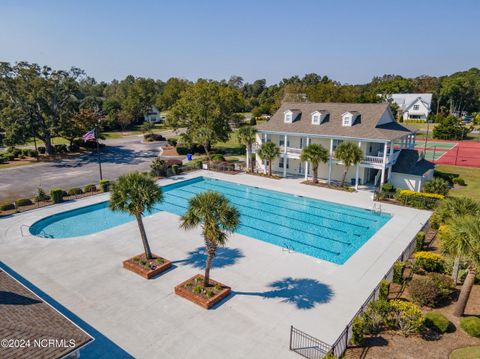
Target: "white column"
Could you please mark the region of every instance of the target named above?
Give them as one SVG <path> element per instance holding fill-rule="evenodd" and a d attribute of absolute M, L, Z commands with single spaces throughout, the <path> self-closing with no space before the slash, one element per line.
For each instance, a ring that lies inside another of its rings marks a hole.
<path fill-rule="evenodd" d="M 264 174 L 267 174 L 267 160 L 264 160 Z M 267 143 L 267 135 L 265 132 L 264 137 L 264 143 Z"/>
<path fill-rule="evenodd" d="M 288 136 L 286 135 L 284 135 L 284 144 L 283 159 L 284 157 L 283 164 L 283 177 L 286 177 L 287 173 L 287 146 Z"/>
<path fill-rule="evenodd" d="M 356 166 L 355 183 L 355 190 L 358 190 L 359 178 L 359 164 L 358 162 Z M 361 148 L 361 141 L 358 142 L 358 147 Z"/>
<path fill-rule="evenodd" d="M 410 149 L 414 149 L 415 147 L 416 137 L 416 133 L 413 133 L 412 138 L 412 148 Z"/>
<path fill-rule="evenodd" d="M 385 175 L 386 165 L 387 147 L 387 142 L 385 142 L 384 146 L 383 157 L 382 170 L 381 177 L 381 181 L 380 186 L 382 186 L 385 182 Z"/>
<path fill-rule="evenodd" d="M 305 181 L 309 180 L 308 179 L 309 166 L 309 162 L 307 161 L 305 161 Z M 310 143 L 310 139 L 308 136 L 306 139 L 306 143 L 305 147 L 309 145 Z"/>
<path fill-rule="evenodd" d="M 333 138 L 331 138 L 330 141 L 329 158 L 328 178 L 328 184 L 332 183 L 331 182 L 332 165 L 333 149 Z"/>
<path fill-rule="evenodd" d="M 390 159 L 391 159 L 394 153 L 394 145 L 393 141 L 391 141 L 390 148 L 390 156 L 389 154 Z M 391 179 L 392 171 L 392 164 L 389 164 L 389 170 L 387 179 L 388 183 Z"/>

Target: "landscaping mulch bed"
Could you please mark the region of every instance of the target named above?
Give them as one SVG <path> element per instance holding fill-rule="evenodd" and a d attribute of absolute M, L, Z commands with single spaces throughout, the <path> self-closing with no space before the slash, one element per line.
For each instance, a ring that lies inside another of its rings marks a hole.
<path fill-rule="evenodd" d="M 195 276 L 183 282 L 175 287 L 175 294 L 176 294 L 206 309 L 209 309 L 229 295 L 231 291 L 231 288 L 211 279 L 209 281 L 209 286 L 205 288 L 203 285 L 204 275 L 195 275 Z"/>
<path fill-rule="evenodd" d="M 279 180 L 283 178 L 284 177 L 277 176 L 275 175 L 269 176 L 266 174 L 255 172 L 244 172 L 245 174 L 257 176 L 266 178 Z"/>
<path fill-rule="evenodd" d="M 175 147 L 170 145 L 166 145 L 161 147 L 162 151 L 161 155 L 164 156 L 179 156 Z"/>
<path fill-rule="evenodd" d="M 146 259 L 145 254 L 140 254 L 124 261 L 123 263 L 123 267 L 145 278 L 146 279 L 150 279 L 169 269 L 172 265 L 172 263 L 166 259 L 161 257 L 154 254 L 152 259 Z"/>
<path fill-rule="evenodd" d="M 353 188 L 349 187 L 335 185 L 323 183 L 322 182 L 316 183 L 311 182 L 313 181 L 304 181 L 300 183 L 304 184 L 319 187 L 325 188 L 338 190 L 348 192 L 355 192 L 355 190 Z"/>

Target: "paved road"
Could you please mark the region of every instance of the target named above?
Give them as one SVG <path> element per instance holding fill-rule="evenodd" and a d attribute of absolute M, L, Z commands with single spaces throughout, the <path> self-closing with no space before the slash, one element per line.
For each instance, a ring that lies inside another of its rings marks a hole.
<path fill-rule="evenodd" d="M 89 183 L 98 183 L 99 177 L 98 165 L 96 152 L 69 159 L 14 168 L 0 170 L 0 201 L 10 200 L 22 197 L 30 197 L 34 195 L 38 187 L 48 190 L 55 187 L 66 189 L 73 187 L 81 187 Z M 151 160 L 159 155 L 161 143 L 142 143 L 142 136 L 135 135 L 119 139 L 102 141 L 108 145 L 102 153 L 102 162 L 103 178 L 114 179 L 124 173 L 136 170 L 141 171 L 148 171 Z M 171 131 L 161 133 L 166 137 L 172 135 Z"/>

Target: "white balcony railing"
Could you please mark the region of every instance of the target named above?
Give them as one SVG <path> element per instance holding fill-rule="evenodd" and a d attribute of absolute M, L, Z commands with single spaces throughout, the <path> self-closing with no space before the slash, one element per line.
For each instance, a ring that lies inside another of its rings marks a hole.
<path fill-rule="evenodd" d="M 293 154 L 300 155 L 302 151 L 302 149 L 300 148 L 287 147 L 286 149 L 287 155 L 288 153 Z M 284 146 L 280 146 L 280 153 L 285 153 L 285 148 Z"/>

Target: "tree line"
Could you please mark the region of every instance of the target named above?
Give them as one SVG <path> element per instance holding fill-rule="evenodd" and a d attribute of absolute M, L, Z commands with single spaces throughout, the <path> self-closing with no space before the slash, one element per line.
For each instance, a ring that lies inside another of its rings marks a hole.
<path fill-rule="evenodd" d="M 426 76 L 407 78 L 397 75 L 385 75 L 373 78 L 371 82 L 357 85 L 343 84 L 328 77 L 313 73 L 283 79 L 277 84 L 267 85 L 265 78 L 248 83 L 241 76 L 232 76 L 227 80 L 219 81 L 200 79 L 195 82 L 174 77 L 165 81 L 129 75 L 124 80 L 114 80 L 109 83 L 97 81 L 77 67 L 66 71 L 26 62 L 10 63 L 0 62 L 0 130 L 4 145 L 22 144 L 33 138 L 41 140 L 49 154 L 53 152 L 52 138 L 59 135 L 71 141 L 95 126 L 110 130 L 117 129 L 125 130 L 133 124 L 141 123 L 145 114 L 154 106 L 161 111 L 171 111 L 168 120 L 173 127 L 188 127 L 187 137 L 196 143 L 205 144 L 209 149 L 211 137 L 221 142 L 229 133 L 230 125 L 240 119 L 238 113 L 251 112 L 254 117 L 273 114 L 283 100 L 322 102 L 378 102 L 383 100 L 377 94 L 416 92 L 433 92 L 432 112 L 439 115 L 457 114 L 463 111 L 474 112 L 480 109 L 480 70 L 476 68 L 440 77 Z"/>

